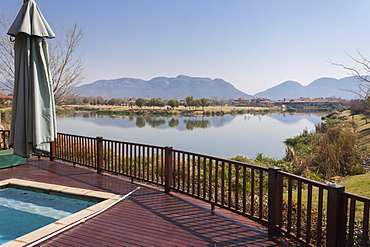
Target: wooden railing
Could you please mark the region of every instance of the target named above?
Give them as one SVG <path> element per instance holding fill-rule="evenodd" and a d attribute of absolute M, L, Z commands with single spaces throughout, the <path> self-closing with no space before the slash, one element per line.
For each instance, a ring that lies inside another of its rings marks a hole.
<path fill-rule="evenodd" d="M 99 137 L 94 138 L 58 133 L 58 139 L 52 146 L 50 159 L 57 159 L 95 169 L 100 173 L 107 172 L 125 176 L 164 187 L 165 192 L 177 191 L 210 203 L 213 212 L 216 206 L 224 208 L 247 217 L 266 225 L 271 236 L 282 235 L 291 237 L 303 245 L 312 246 L 369 246 L 369 211 L 370 199 L 345 192 L 344 187 L 336 184 L 329 185 L 284 172 L 276 167 L 267 168 L 225 159 L 173 149 L 172 147 L 164 147 L 110 140 Z"/>

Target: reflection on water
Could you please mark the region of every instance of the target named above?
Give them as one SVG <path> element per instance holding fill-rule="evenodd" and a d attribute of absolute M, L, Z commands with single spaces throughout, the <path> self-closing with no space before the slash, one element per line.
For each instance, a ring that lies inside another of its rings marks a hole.
<path fill-rule="evenodd" d="M 287 138 L 295 136 L 299 134 L 305 129 L 310 130 L 314 129 L 314 124 L 321 122 L 321 115 L 311 114 L 281 114 L 275 113 L 267 115 L 253 115 L 249 114 L 232 116 L 228 115 L 215 117 L 120 117 L 99 116 L 94 114 L 76 114 L 72 116 L 62 116 L 57 118 L 58 131 L 67 133 L 94 137 L 99 136 L 109 139 L 163 146 L 171 146 L 177 149 L 220 157 L 227 158 L 240 154 L 253 158 L 258 153 L 263 153 L 268 156 L 280 158 L 284 156 L 285 148 L 283 141 Z"/>
<path fill-rule="evenodd" d="M 109 122 L 109 125 L 130 128 L 134 127 L 141 128 L 148 126 L 152 128 L 159 128 L 163 129 L 168 128 L 175 128 L 179 130 L 194 130 L 195 128 L 199 128 L 204 129 L 212 126 L 216 126 L 220 127 L 227 123 L 232 121 L 235 118 L 231 116 L 215 117 L 210 118 L 198 117 L 135 117 L 131 116 L 125 117 L 117 116 L 100 116 L 96 114 L 90 113 L 77 113 L 72 115 L 59 117 L 59 119 L 66 118 L 83 118 L 90 122 L 105 125 Z M 212 121 L 208 120 L 212 118 Z M 104 119 L 104 121 L 100 120 Z"/>

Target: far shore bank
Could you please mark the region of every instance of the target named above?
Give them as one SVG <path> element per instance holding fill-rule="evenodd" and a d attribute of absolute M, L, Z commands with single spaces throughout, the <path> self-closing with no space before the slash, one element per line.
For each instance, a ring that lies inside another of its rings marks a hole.
<path fill-rule="evenodd" d="M 255 107 L 219 106 L 210 106 L 202 108 L 203 107 L 196 107 L 198 108 L 180 106 L 175 108 L 165 107 L 158 107 L 156 106 L 152 107 L 146 106 L 142 107 L 132 106 L 120 106 L 98 105 L 65 105 L 57 107 L 57 114 L 81 113 L 84 112 L 92 112 L 96 113 L 100 115 L 126 115 L 133 116 L 135 115 L 142 116 L 140 115 L 157 116 L 209 116 L 232 115 L 249 113 L 264 114 L 282 111 L 280 107 Z"/>

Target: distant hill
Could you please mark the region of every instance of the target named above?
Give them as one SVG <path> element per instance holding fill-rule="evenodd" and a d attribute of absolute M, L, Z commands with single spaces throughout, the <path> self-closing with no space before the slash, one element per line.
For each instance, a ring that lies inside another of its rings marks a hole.
<path fill-rule="evenodd" d="M 219 99 L 235 99 L 241 97 L 248 99 L 255 97 L 267 98 L 271 100 L 276 100 L 297 98 L 304 97 L 316 98 L 323 97 L 338 97 L 349 100 L 356 98 L 356 95 L 345 90 L 351 89 L 356 91 L 358 82 L 356 77 L 346 77 L 341 79 L 329 78 L 320 78 L 305 86 L 295 81 L 287 81 L 252 96 L 235 88 L 232 84 L 221 79 L 216 79 L 192 77 L 181 75 L 174 78 L 162 77 L 154 78 L 148 81 L 139 79 L 129 78 L 122 78 L 110 80 L 101 80 L 88 84 L 76 87 L 82 93 L 79 95 L 88 97 L 93 96 L 101 96 L 107 99 L 112 98 L 137 98 L 142 97 L 147 99 L 152 98 L 182 99 L 188 96 L 193 96 L 195 99 L 204 97 L 211 99 L 215 97 Z"/>
<path fill-rule="evenodd" d="M 254 95 L 255 97 L 268 98 L 271 100 L 278 100 L 286 98 L 288 99 L 304 97 L 316 98 L 323 97 L 330 97 L 334 96 L 349 100 L 356 98 L 356 95 L 345 90 L 351 89 L 356 91 L 357 89 L 358 80 L 353 76 L 351 77 L 346 77 L 341 79 L 329 78 L 321 78 L 314 81 L 308 85 L 304 86 L 297 82 L 293 81 L 287 81 L 280 84 L 276 86 Z"/>
<path fill-rule="evenodd" d="M 150 98 L 163 98 L 174 99 L 172 98 L 182 99 L 188 96 L 193 96 L 195 99 L 204 97 L 209 98 L 217 97 L 219 99 L 234 99 L 239 97 L 243 97 L 249 99 L 253 97 L 235 88 L 232 84 L 221 79 L 216 79 L 192 77 L 181 75 L 175 78 L 161 77 L 154 78 L 148 81 L 131 78 L 124 78 L 109 80 L 100 80 L 93 83 L 75 87 L 82 93 L 79 95 L 88 97 L 93 96 L 101 96 L 107 99 L 110 98 L 129 98 L 133 97 L 137 98 L 141 97 L 149 99 Z"/>

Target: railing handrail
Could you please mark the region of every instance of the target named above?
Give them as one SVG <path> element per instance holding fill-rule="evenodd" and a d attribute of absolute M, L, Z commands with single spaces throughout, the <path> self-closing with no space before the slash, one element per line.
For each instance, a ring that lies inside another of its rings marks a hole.
<path fill-rule="evenodd" d="M 307 183 L 317 187 L 326 188 L 328 187 L 328 184 L 321 182 L 317 181 L 302 177 L 298 175 L 297 175 L 282 171 L 279 171 L 280 174 L 288 178 L 293 178 L 291 179 L 299 180 L 299 181 Z"/>
<path fill-rule="evenodd" d="M 366 197 L 352 193 L 348 192 L 343 192 L 342 195 L 347 198 L 354 199 L 358 201 L 364 202 L 370 204 L 370 199 Z"/>
<path fill-rule="evenodd" d="M 163 146 L 159 146 L 148 144 L 139 143 L 133 142 L 122 141 L 118 140 L 110 139 L 103 138 L 103 141 L 110 142 L 114 142 L 118 143 L 134 145 L 143 146 L 158 148 L 164 148 Z M 96 137 L 86 136 L 77 135 L 73 134 L 70 134 L 58 132 L 58 135 L 62 135 L 78 137 L 83 138 L 96 139 Z"/>
<path fill-rule="evenodd" d="M 177 152 L 186 154 L 191 155 L 201 156 L 204 158 L 212 159 L 225 162 L 229 162 L 243 166 L 247 166 L 247 167 L 256 169 L 265 171 L 266 173 L 268 170 L 268 168 L 252 164 L 242 162 L 228 159 L 224 158 L 217 157 L 204 154 L 201 154 L 193 152 L 180 150 L 176 149 L 172 149 L 173 152 Z"/>

